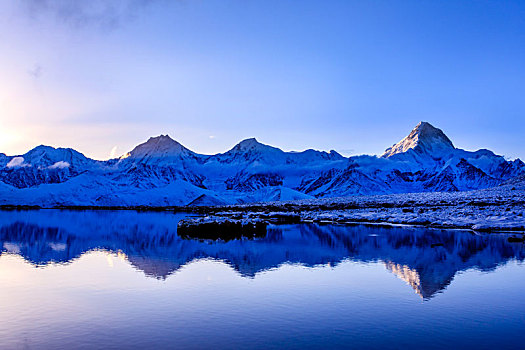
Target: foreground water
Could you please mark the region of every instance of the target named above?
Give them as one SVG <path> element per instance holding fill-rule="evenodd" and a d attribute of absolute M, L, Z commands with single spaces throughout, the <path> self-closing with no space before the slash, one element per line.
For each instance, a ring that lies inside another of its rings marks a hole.
<path fill-rule="evenodd" d="M 0 320 L 0 349 L 134 348 L 138 349 L 189 348 L 294 348 L 442 348 L 515 349 L 525 347 L 525 247 L 523 243 L 509 243 L 506 235 L 475 235 L 467 232 L 434 230 L 418 228 L 389 228 L 358 226 L 306 225 L 270 226 L 266 239 L 214 242 L 180 239 L 176 233 L 176 225 L 182 214 L 97 211 L 80 212 L 41 210 L 16 212 L 0 212 Z"/>

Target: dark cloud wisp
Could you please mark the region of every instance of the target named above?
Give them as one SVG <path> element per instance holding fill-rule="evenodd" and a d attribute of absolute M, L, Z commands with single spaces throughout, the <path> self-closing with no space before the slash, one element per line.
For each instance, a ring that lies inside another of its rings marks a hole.
<path fill-rule="evenodd" d="M 37 79 L 41 77 L 43 73 L 43 68 L 41 65 L 37 64 L 35 64 L 33 68 L 29 70 L 28 71 L 27 73 L 34 78 Z"/>
<path fill-rule="evenodd" d="M 149 6 L 163 0 L 23 0 L 21 3 L 24 10 L 33 18 L 38 18 L 42 16 L 54 16 L 58 21 L 75 27 L 94 26 L 103 29 L 114 29 L 126 21 L 133 19 L 142 12 Z"/>

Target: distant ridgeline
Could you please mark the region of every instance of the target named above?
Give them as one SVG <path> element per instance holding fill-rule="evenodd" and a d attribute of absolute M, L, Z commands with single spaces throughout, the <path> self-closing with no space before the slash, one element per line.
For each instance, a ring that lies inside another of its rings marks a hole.
<path fill-rule="evenodd" d="M 35 205 L 46 207 L 64 205 L 97 206 L 155 206 L 210 205 L 345 196 L 420 192 L 477 190 L 497 186 L 506 182 L 524 181 L 525 165 L 521 160 L 508 161 L 488 150 L 471 152 L 456 148 L 448 137 L 440 130 L 425 122 L 421 122 L 399 143 L 387 149 L 381 157 L 364 155 L 346 158 L 334 151 L 326 152 L 311 150 L 300 152 L 285 152 L 277 148 L 262 144 L 255 139 L 244 140 L 227 152 L 214 155 L 203 155 L 194 153 L 166 135 L 151 138 L 124 156 L 106 161 L 93 160 L 72 149 L 39 146 L 21 156 L 8 156 L 0 153 L 0 205 Z"/>

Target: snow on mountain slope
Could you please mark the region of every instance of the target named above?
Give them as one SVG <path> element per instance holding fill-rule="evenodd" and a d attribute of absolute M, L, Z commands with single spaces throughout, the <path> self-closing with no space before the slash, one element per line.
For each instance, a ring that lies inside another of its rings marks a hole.
<path fill-rule="evenodd" d="M 295 188 L 301 183 L 303 176 L 317 174 L 332 168 L 344 168 L 348 160 L 334 151 L 330 153 L 312 150 L 308 150 L 301 152 L 285 152 L 277 148 L 260 143 L 254 138 L 244 140 L 225 153 L 209 156 L 202 164 L 199 171 L 206 178 L 203 182 L 206 188 L 222 191 L 232 190 L 241 191 L 253 191 L 265 186 L 284 186 L 288 188 Z"/>
<path fill-rule="evenodd" d="M 427 122 L 420 122 L 412 131 L 409 135 L 398 143 L 386 150 L 382 157 L 388 158 L 400 154 L 410 152 L 414 152 L 421 155 L 426 155 L 434 157 L 450 153 L 455 147 L 448 137 L 439 129 L 434 127 Z"/>
<path fill-rule="evenodd" d="M 63 165 L 60 167 L 66 167 L 85 168 L 94 166 L 97 162 L 86 157 L 81 153 L 69 148 L 55 148 L 48 146 L 41 145 L 31 150 L 22 156 L 24 159 L 25 163 L 29 164 L 34 167 L 57 167 L 57 163 Z"/>
<path fill-rule="evenodd" d="M 371 177 L 383 181 L 390 190 L 376 193 L 391 193 L 433 191 L 460 191 L 486 188 L 495 186 L 510 178 L 525 172 L 525 165 L 519 160 L 510 162 L 488 150 L 482 150 L 471 152 L 455 148 L 449 138 L 440 130 L 425 122 L 421 122 L 413 129 L 411 133 L 397 144 L 386 150 L 381 159 L 367 156 L 355 157 L 355 161 L 358 165 L 356 169 Z"/>
<path fill-rule="evenodd" d="M 41 145 L 20 156 L 8 157 L 8 161 L 0 170 L 0 181 L 18 188 L 30 187 L 48 183 L 61 183 L 81 173 L 101 166 L 102 162 L 97 162 L 70 148 L 55 148 L 48 146 Z"/>
<path fill-rule="evenodd" d="M 224 153 L 210 156 L 206 159 L 207 167 L 214 171 L 226 170 L 230 172 L 234 172 L 249 169 L 256 171 L 262 170 L 267 171 L 269 166 L 279 166 L 285 163 L 286 156 L 285 152 L 277 148 L 260 143 L 254 138 L 241 141 L 230 150 Z"/>
<path fill-rule="evenodd" d="M 269 165 L 281 168 L 290 168 L 302 165 L 312 166 L 316 163 L 323 163 L 333 161 L 346 161 L 346 158 L 334 151 L 328 153 L 311 149 L 300 152 L 285 152 L 280 149 L 259 142 L 254 138 L 250 138 L 242 141 L 227 152 L 211 156 L 207 159 L 206 163 L 212 163 L 216 162 L 224 166 L 224 164 L 234 164 L 246 168 L 258 169 L 262 166 L 265 171 Z"/>
<path fill-rule="evenodd" d="M 197 154 L 191 151 L 167 135 L 161 135 L 157 137 L 152 137 L 147 141 L 137 146 L 130 152 L 121 158 L 121 163 L 131 163 L 153 164 L 157 165 L 162 164 L 176 165 L 179 161 L 187 159 L 197 159 Z"/>
<path fill-rule="evenodd" d="M 313 176 L 305 178 L 299 187 L 300 191 L 316 197 L 346 196 L 357 195 L 364 195 L 388 192 L 388 185 L 382 181 L 361 171 L 356 163 L 350 160 L 346 169 L 339 169 L 333 168 L 324 172 L 319 176 Z"/>
<path fill-rule="evenodd" d="M 506 187 L 511 189 L 525 190 L 525 174 L 518 176 L 506 181 L 507 182 L 503 183 L 502 187 Z"/>
<path fill-rule="evenodd" d="M 169 184 L 161 187 L 147 188 L 138 188 L 114 181 L 108 177 L 92 173 L 84 173 L 63 183 L 57 184 L 43 184 L 34 187 L 18 189 L 6 190 L 1 187 L 0 205 L 18 204 L 31 205 L 36 205 L 44 207 L 51 207 L 63 205 L 70 206 L 78 205 L 83 206 L 112 206 L 116 205 L 129 206 L 182 206 L 187 205 L 203 194 L 214 196 L 212 192 L 199 188 L 184 180 L 176 180 Z"/>
<path fill-rule="evenodd" d="M 5 154 L 4 153 L 0 153 L 0 168 L 2 168 L 6 166 L 11 159 L 11 157 L 9 157 Z"/>
<path fill-rule="evenodd" d="M 525 175 L 525 165 L 521 160 L 508 161 L 488 150 L 473 152 L 457 149 L 442 131 L 425 122 L 421 122 L 400 142 L 389 149 L 380 157 L 366 155 L 346 158 L 334 151 L 328 152 L 309 150 L 298 152 L 288 152 L 259 142 L 253 138 L 244 140 L 225 153 L 210 155 L 197 154 L 166 135 L 151 138 L 120 158 L 103 162 L 90 159 L 71 149 L 38 146 L 24 155 L 10 157 L 0 154 L 0 204 L 27 204 L 48 207 L 60 205 L 150 205 L 154 206 L 185 205 L 214 205 L 313 198 L 397 193 L 445 191 L 449 192 L 489 188 Z"/>
<path fill-rule="evenodd" d="M 202 182 L 204 178 L 193 171 L 197 165 L 201 162 L 203 157 L 191 151 L 166 135 L 150 138 L 148 141 L 137 146 L 130 152 L 121 158 L 116 165 L 118 170 L 113 178 L 116 182 L 122 182 L 138 188 L 152 188 L 165 186 L 175 181 L 180 180 L 186 181 L 197 187 L 205 188 Z"/>
<path fill-rule="evenodd" d="M 284 156 L 284 152 L 277 148 L 260 143 L 254 138 L 250 138 L 242 141 L 235 146 L 229 151 L 225 153 L 220 157 L 217 158 L 223 162 L 228 162 L 230 163 L 239 160 L 243 162 L 247 161 L 252 162 L 263 160 L 270 161 L 279 160 L 279 158 Z"/>

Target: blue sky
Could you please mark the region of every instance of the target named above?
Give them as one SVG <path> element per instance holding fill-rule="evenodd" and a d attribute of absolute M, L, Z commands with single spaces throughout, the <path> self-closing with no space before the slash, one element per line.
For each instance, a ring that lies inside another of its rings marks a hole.
<path fill-rule="evenodd" d="M 261 141 L 287 150 L 334 149 L 344 154 L 379 154 L 403 137 L 422 119 L 442 128 L 458 147 L 469 149 L 487 148 L 510 157 L 525 157 L 523 138 L 525 125 L 525 1 L 212 1 L 124 0 L 83 2 L 71 0 L 0 0 L 0 153 L 20 154 L 39 144 L 74 148 L 94 158 L 103 159 L 124 153 L 151 136 L 167 133 L 192 150 L 202 153 L 224 152 L 243 138 L 255 137 Z"/>

